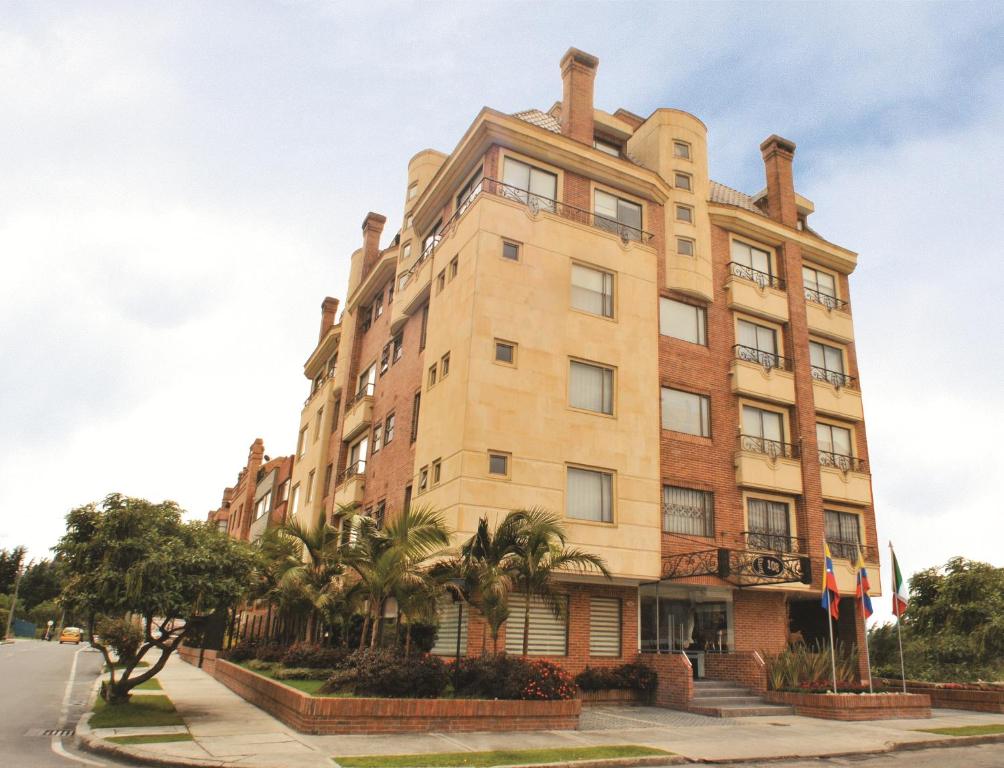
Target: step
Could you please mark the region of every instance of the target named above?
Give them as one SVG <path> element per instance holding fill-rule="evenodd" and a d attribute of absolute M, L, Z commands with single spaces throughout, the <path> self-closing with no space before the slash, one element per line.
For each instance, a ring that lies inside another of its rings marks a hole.
<path fill-rule="evenodd" d="M 722 718 L 743 717 L 795 715 L 794 708 L 789 706 L 765 704 L 761 703 L 757 705 L 723 706 L 714 706 L 708 707 L 690 705 L 687 710 L 696 714 Z"/>
<path fill-rule="evenodd" d="M 731 687 L 707 687 L 703 686 L 699 687 L 694 686 L 694 696 L 724 696 L 753 695 L 751 689 L 747 688 Z"/>
<path fill-rule="evenodd" d="M 740 685 L 734 681 L 713 679 L 709 678 L 694 679 L 694 687 L 740 687 Z"/>
<path fill-rule="evenodd" d="M 764 703 L 763 698 L 756 696 L 722 696 L 708 697 L 703 696 L 696 696 L 691 699 L 691 704 L 695 706 L 710 707 L 716 707 L 760 705 Z"/>

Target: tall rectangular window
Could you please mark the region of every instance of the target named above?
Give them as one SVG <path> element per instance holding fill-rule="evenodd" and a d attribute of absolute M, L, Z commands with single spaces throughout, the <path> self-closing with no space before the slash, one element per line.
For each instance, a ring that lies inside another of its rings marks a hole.
<path fill-rule="evenodd" d="M 670 430 L 706 437 L 710 437 L 710 399 L 706 396 L 666 387 L 661 389 L 662 411 L 662 428 Z"/>
<path fill-rule="evenodd" d="M 567 473 L 567 516 L 576 519 L 600 522 L 612 522 L 612 491 L 613 475 L 609 472 L 573 467 L 569 467 Z"/>
<path fill-rule="evenodd" d="M 315 470 L 311 470 L 308 475 L 306 493 L 306 497 L 305 499 L 308 504 L 312 501 L 314 488 L 315 474 Z"/>
<path fill-rule="evenodd" d="M 706 332 L 706 312 L 705 308 L 666 298 L 660 297 L 660 333 L 669 336 L 696 344 L 707 345 Z"/>
<path fill-rule="evenodd" d="M 568 598 L 562 595 L 559 599 L 560 611 L 557 617 L 549 605 L 534 597 L 530 602 L 528 636 L 528 656 L 566 656 L 568 648 Z M 510 614 L 506 623 L 505 640 L 505 652 L 514 656 L 522 653 L 526 600 L 524 594 L 511 594 L 510 599 Z"/>
<path fill-rule="evenodd" d="M 483 170 L 483 166 L 479 166 L 473 174 L 460 190 L 456 196 L 456 208 L 458 215 L 462 215 L 481 191 L 482 187 Z"/>
<path fill-rule="evenodd" d="M 619 598 L 593 597 L 590 601 L 590 656 L 599 657 L 619 657 L 621 653 L 621 602 Z"/>
<path fill-rule="evenodd" d="M 809 344 L 811 371 L 812 377 L 817 380 L 831 383 L 837 387 L 845 386 L 851 381 L 845 372 L 843 350 L 837 347 L 810 340 Z"/>
<path fill-rule="evenodd" d="M 741 319 L 737 323 L 737 337 L 738 343 L 735 355 L 740 359 L 759 364 L 768 369 L 779 367 L 778 345 L 776 329 Z"/>
<path fill-rule="evenodd" d="M 395 415 L 393 412 L 386 416 L 384 432 L 385 444 L 390 444 L 392 441 L 394 436 L 395 420 Z"/>
<path fill-rule="evenodd" d="M 790 537 L 789 504 L 773 500 L 750 498 L 748 502 L 747 511 L 749 530 L 747 537 L 748 546 L 752 549 L 760 549 L 769 551 L 788 552 L 792 551 L 792 541 Z"/>
<path fill-rule="evenodd" d="M 612 274 L 578 264 L 572 264 L 571 277 L 571 303 L 574 308 L 597 315 L 608 317 L 613 317 L 613 303 L 614 279 Z"/>
<path fill-rule="evenodd" d="M 351 446 L 349 456 L 349 465 L 346 470 L 346 477 L 365 473 L 369 444 L 368 434 Z"/>
<path fill-rule="evenodd" d="M 379 452 L 383 445 L 383 426 L 382 422 L 378 422 L 373 428 L 373 444 L 372 453 L 376 453 Z"/>
<path fill-rule="evenodd" d="M 425 303 L 422 309 L 421 325 L 419 350 L 424 350 L 426 346 L 429 309 L 429 304 Z"/>
<path fill-rule="evenodd" d="M 300 488 L 300 484 L 296 484 L 292 489 L 291 494 L 291 499 L 289 503 L 290 516 L 294 516 L 298 513 L 299 509 Z"/>
<path fill-rule="evenodd" d="M 642 224 L 642 207 L 638 204 L 615 196 L 601 190 L 594 190 L 594 202 L 595 224 L 599 228 L 616 233 L 626 238 L 635 240 L 640 239 Z"/>
<path fill-rule="evenodd" d="M 612 369 L 600 366 L 573 360 L 570 364 L 569 381 L 569 402 L 572 407 L 593 411 L 613 415 L 613 385 L 614 375 Z"/>
<path fill-rule="evenodd" d="M 417 439 L 419 420 L 420 403 L 421 397 L 420 392 L 416 392 L 414 396 L 412 416 L 410 441 L 414 443 Z"/>
<path fill-rule="evenodd" d="M 557 180 L 557 175 L 548 171 L 535 167 L 506 156 L 503 166 L 503 183 L 509 188 L 503 190 L 503 195 L 513 198 L 527 204 L 532 200 L 534 204 L 543 209 L 553 211 L 556 198 Z"/>
<path fill-rule="evenodd" d="M 743 450 L 766 454 L 774 457 L 788 455 L 784 438 L 784 414 L 744 404 L 742 408 L 742 431 L 741 446 Z"/>
<path fill-rule="evenodd" d="M 773 273 L 771 267 L 771 256 L 769 252 L 741 241 L 733 240 L 731 247 L 731 261 L 741 267 L 754 271 L 752 275 L 739 270 L 737 275 L 761 284 L 765 282 L 762 276 L 770 277 Z"/>
<path fill-rule="evenodd" d="M 321 427 L 323 419 L 324 409 L 322 405 L 317 411 L 315 417 L 313 440 L 315 442 L 317 441 L 321 433 Z"/>
<path fill-rule="evenodd" d="M 399 332 L 392 340 L 393 351 L 392 355 L 393 363 L 399 362 L 403 355 L 403 332 Z"/>
<path fill-rule="evenodd" d="M 325 469 L 323 491 L 323 495 L 326 496 L 330 494 L 333 469 L 333 464 L 329 463 Z"/>
<path fill-rule="evenodd" d="M 816 429 L 820 464 L 824 466 L 831 466 L 846 471 L 855 468 L 855 463 L 853 459 L 852 434 L 850 429 L 827 423 L 816 423 Z"/>
<path fill-rule="evenodd" d="M 836 280 L 833 274 L 819 270 L 813 267 L 803 266 L 803 285 L 806 297 L 809 301 L 813 301 L 832 309 L 838 305 L 836 287 Z"/>
<path fill-rule="evenodd" d="M 828 546 L 835 557 L 851 560 L 856 560 L 860 543 L 860 533 L 859 516 L 854 513 L 830 510 L 825 510 L 825 532 Z"/>
<path fill-rule="evenodd" d="M 676 533 L 709 537 L 714 537 L 713 495 L 711 492 L 666 485 L 663 489 L 663 532 Z"/>
<path fill-rule="evenodd" d="M 300 459 L 305 455 L 307 444 L 307 427 L 305 426 L 300 430 L 298 441 L 297 455 Z"/>
<path fill-rule="evenodd" d="M 375 364 L 365 369 L 358 377 L 358 381 L 357 396 L 372 396 L 374 392 L 377 373 Z"/>

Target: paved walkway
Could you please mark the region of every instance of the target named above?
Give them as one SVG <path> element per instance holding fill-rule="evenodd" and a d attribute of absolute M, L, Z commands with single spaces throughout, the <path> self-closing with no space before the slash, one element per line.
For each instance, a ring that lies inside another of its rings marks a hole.
<path fill-rule="evenodd" d="M 239 766 L 287 766 L 291 768 L 331 767 L 330 757 L 367 754 L 395 754 L 523 748 L 625 744 L 638 744 L 661 748 L 692 759 L 715 760 L 751 760 L 787 756 L 809 757 L 830 754 L 883 751 L 898 743 L 936 741 L 945 737 L 920 732 L 916 729 L 992 723 L 1004 724 L 1004 715 L 935 709 L 932 719 L 845 723 L 794 716 L 721 719 L 649 707 L 591 707 L 584 709 L 580 730 L 509 733 L 455 733 L 318 736 L 297 734 L 272 717 L 248 703 L 203 672 L 174 657 L 159 676 L 163 688 L 186 722 L 195 741 L 143 745 L 132 747 L 163 759 L 172 757 L 213 759 Z"/>

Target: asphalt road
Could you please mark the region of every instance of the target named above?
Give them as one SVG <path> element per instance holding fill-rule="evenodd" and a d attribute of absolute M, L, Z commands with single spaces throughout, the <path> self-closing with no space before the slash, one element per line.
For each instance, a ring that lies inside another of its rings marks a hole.
<path fill-rule="evenodd" d="M 866 756 L 862 755 L 839 758 L 783 761 L 736 763 L 730 764 L 730 768 L 834 768 L 846 766 L 859 768 L 1004 768 L 1004 744 L 986 744 L 976 746 L 952 748 L 939 748 Z"/>
<path fill-rule="evenodd" d="M 72 729 L 84 711 L 92 687 L 102 664 L 101 656 L 84 643 L 77 645 L 60 645 L 56 642 L 18 640 L 15 644 L 0 644 L 0 684 L 3 692 L 0 696 L 0 765 L 12 768 L 70 768 L 88 765 L 108 765 L 107 761 L 74 752 L 72 736 L 44 735 L 45 730 Z"/>

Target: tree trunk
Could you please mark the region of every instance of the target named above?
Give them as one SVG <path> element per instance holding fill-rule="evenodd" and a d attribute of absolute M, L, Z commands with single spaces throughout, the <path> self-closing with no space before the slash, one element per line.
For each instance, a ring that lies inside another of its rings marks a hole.
<path fill-rule="evenodd" d="M 411 629 L 411 622 L 408 622 L 406 630 L 405 647 L 405 653 L 406 657 L 410 657 L 411 643 L 412 634 Z"/>
<path fill-rule="evenodd" d="M 383 611 L 381 606 L 376 617 L 373 622 L 372 629 L 372 634 L 370 643 L 370 647 L 373 648 L 377 647 L 377 641 L 381 634 L 383 618 Z"/>
<path fill-rule="evenodd" d="M 314 638 L 316 619 L 315 612 L 312 608 L 309 614 L 308 613 L 305 635 L 305 639 L 309 642 L 313 642 Z"/>
<path fill-rule="evenodd" d="M 522 654 L 524 658 L 528 655 L 529 626 L 530 604 L 530 596 L 528 590 L 526 594 L 524 617 L 523 638 L 522 645 Z"/>
<path fill-rule="evenodd" d="M 370 623 L 370 615 L 368 612 L 364 615 L 364 619 L 361 631 L 359 645 L 359 650 L 366 648 L 366 641 Z"/>

